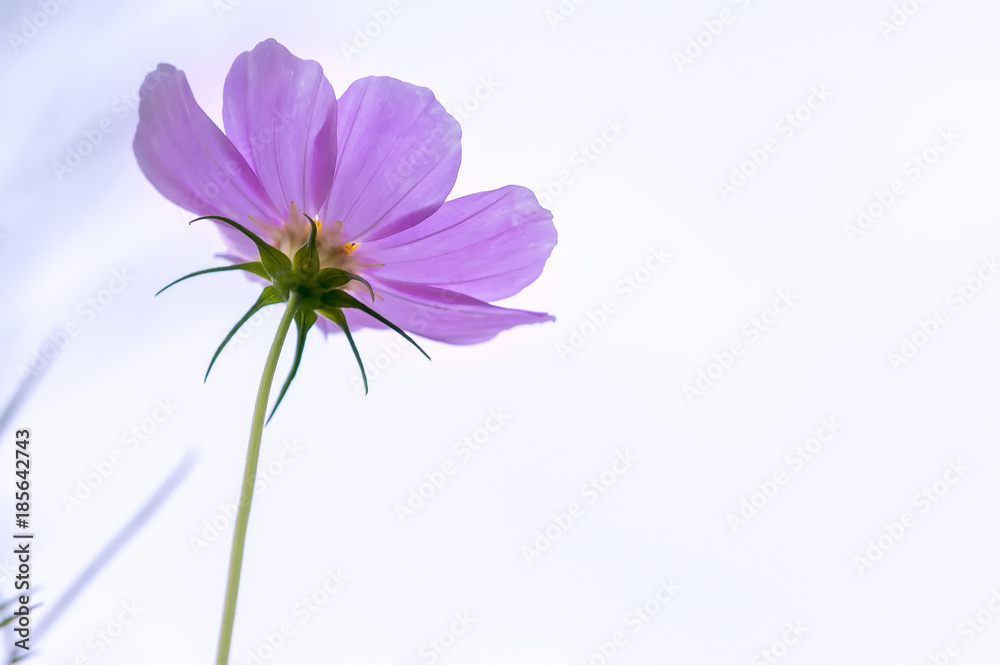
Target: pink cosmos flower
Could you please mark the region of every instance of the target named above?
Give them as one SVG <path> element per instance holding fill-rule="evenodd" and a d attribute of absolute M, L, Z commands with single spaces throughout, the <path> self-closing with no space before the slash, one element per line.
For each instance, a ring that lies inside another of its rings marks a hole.
<path fill-rule="evenodd" d="M 366 279 L 375 295 L 371 309 L 406 330 L 434 340 L 457 344 L 480 343 L 513 326 L 553 320 L 548 314 L 494 306 L 488 303 L 514 295 L 538 277 L 557 240 L 551 213 L 541 207 L 531 190 L 516 185 L 446 201 L 459 170 L 461 129 L 429 90 L 388 77 L 369 77 L 354 82 L 338 100 L 319 63 L 298 58 L 271 38 L 237 57 L 223 86 L 223 133 L 197 104 L 183 72 L 163 63 L 143 83 L 134 150 L 143 173 L 165 197 L 191 212 L 234 220 L 289 256 L 309 240 L 312 219 L 319 229 L 314 240 L 321 268 L 336 268 Z M 229 248 L 226 257 L 236 263 L 257 261 L 257 248 L 247 237 L 221 226 Z M 350 328 L 385 326 L 361 309 L 343 310 Z M 353 279 L 342 288 L 368 294 L 368 288 Z M 318 319 L 326 332 L 337 329 L 333 321 Z"/>

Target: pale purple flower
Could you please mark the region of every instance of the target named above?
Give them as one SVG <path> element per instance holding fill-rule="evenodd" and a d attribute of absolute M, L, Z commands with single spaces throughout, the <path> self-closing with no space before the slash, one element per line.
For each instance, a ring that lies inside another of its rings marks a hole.
<path fill-rule="evenodd" d="M 456 344 L 480 343 L 513 326 L 552 320 L 548 314 L 500 307 L 488 303 L 515 295 L 538 277 L 557 240 L 551 215 L 525 187 L 511 186 L 446 201 L 456 181 L 461 155 L 461 129 L 429 90 L 388 77 L 368 77 L 354 82 L 338 100 L 319 63 L 297 58 L 272 38 L 237 57 L 226 79 L 223 92 L 224 134 L 197 104 L 183 72 L 163 63 L 147 77 L 142 89 L 139 124 L 133 145 L 139 165 L 149 180 L 169 200 L 199 215 L 217 215 L 237 221 L 291 256 L 310 234 L 308 217 L 319 221 L 318 247 L 322 267 L 336 267 L 362 276 L 372 284 L 376 298 L 372 308 L 398 326 L 428 338 Z M 256 247 L 243 236 L 222 226 L 233 262 L 256 261 Z M 383 325 L 358 309 L 344 310 L 352 328 Z M 357 281 L 344 288 L 367 292 Z M 326 331 L 337 327 L 320 318 Z"/>

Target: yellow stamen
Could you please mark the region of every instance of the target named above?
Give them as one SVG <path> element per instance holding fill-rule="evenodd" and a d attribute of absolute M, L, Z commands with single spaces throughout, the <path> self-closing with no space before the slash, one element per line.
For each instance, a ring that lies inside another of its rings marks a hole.
<path fill-rule="evenodd" d="M 356 242 L 348 242 L 343 247 L 344 253 L 350 255 L 360 244 Z"/>

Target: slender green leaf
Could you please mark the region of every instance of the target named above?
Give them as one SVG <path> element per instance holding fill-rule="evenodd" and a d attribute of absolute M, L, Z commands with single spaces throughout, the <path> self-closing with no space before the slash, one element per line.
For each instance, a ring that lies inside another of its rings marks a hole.
<path fill-rule="evenodd" d="M 222 222 L 236 229 L 254 242 L 258 249 L 263 267 L 272 280 L 277 280 L 285 276 L 292 267 L 291 260 L 282 252 L 264 241 L 253 232 L 231 219 L 214 215 L 207 215 L 194 219 L 191 223 L 206 219 L 210 219 Z"/>
<path fill-rule="evenodd" d="M 299 367 L 308 331 L 317 320 L 317 315 L 311 310 L 301 309 L 295 313 L 295 321 L 298 333 L 294 359 L 288 376 L 282 387 L 280 392 L 269 416 L 266 422 L 270 422 L 295 376 Z"/>
<path fill-rule="evenodd" d="M 430 361 L 430 357 L 409 335 L 396 325 L 375 311 L 346 292 L 341 290 L 335 290 L 322 294 L 321 300 L 326 306 L 342 308 L 346 307 L 358 309 L 366 313 L 390 328 L 402 336 L 421 352 Z"/>
<path fill-rule="evenodd" d="M 278 304 L 284 301 L 279 292 L 273 286 L 268 286 L 263 291 L 258 299 L 254 304 L 232 329 L 225 338 L 216 351 L 210 363 L 205 376 L 206 382 L 212 367 L 226 345 L 241 327 L 258 311 L 264 307 L 269 305 Z"/>
<path fill-rule="evenodd" d="M 236 264 L 197 271 L 180 278 L 172 282 L 156 293 L 154 297 L 158 295 L 175 284 L 195 276 L 217 272 L 240 270 L 246 271 L 259 276 L 265 279 L 270 279 L 260 262 L 248 262 L 246 263 Z"/>
<path fill-rule="evenodd" d="M 362 375 L 365 389 L 365 394 L 368 395 L 368 383 L 366 374 L 363 363 L 351 333 L 345 316 L 340 309 L 329 308 L 320 311 L 323 315 L 336 323 L 343 330 L 352 349 Z"/>

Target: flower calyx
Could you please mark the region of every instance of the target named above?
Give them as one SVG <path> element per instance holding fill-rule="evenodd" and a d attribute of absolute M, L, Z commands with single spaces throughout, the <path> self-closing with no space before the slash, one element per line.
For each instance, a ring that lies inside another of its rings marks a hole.
<path fill-rule="evenodd" d="M 196 276 L 217 272 L 242 271 L 251 273 L 269 282 L 256 301 L 230 331 L 215 352 L 206 371 L 205 380 L 225 346 L 245 323 L 260 310 L 270 305 L 286 303 L 295 308 L 294 317 L 298 334 L 292 367 L 267 420 L 271 420 L 296 374 L 301 360 L 307 334 L 321 315 L 333 322 L 344 332 L 360 369 L 367 395 L 368 383 L 364 366 L 350 330 L 343 309 L 358 309 L 401 335 L 429 359 L 428 355 L 406 332 L 345 290 L 352 282 L 362 285 L 375 304 L 375 293 L 370 283 L 359 275 L 334 267 L 321 267 L 317 243 L 317 222 L 309 217 L 310 231 L 307 240 L 290 258 L 283 252 L 264 241 L 257 234 L 231 219 L 216 215 L 206 215 L 195 219 L 191 223 L 207 219 L 218 221 L 235 229 L 255 243 L 260 260 L 200 270 L 186 275 L 172 282 L 159 291 L 157 295 L 180 282 Z"/>

